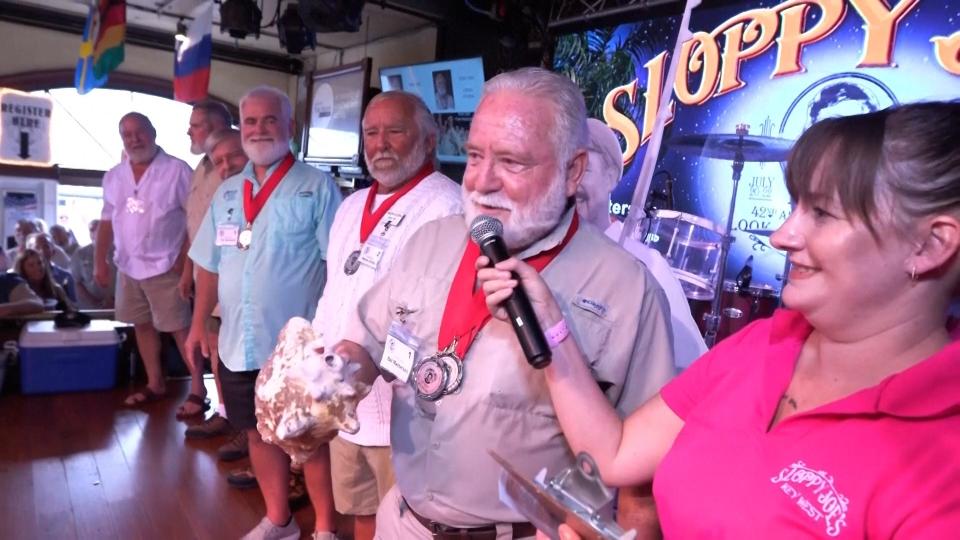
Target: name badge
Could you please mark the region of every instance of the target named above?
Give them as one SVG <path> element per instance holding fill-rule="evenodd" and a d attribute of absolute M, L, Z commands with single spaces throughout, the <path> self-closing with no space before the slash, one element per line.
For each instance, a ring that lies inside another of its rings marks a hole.
<path fill-rule="evenodd" d="M 403 221 L 406 215 L 388 211 L 381 223 L 379 234 L 379 236 L 386 236 L 391 230 L 397 228 Z"/>
<path fill-rule="evenodd" d="M 237 244 L 239 233 L 239 225 L 227 223 L 228 224 L 222 224 L 217 227 L 215 245 L 218 246 L 234 246 Z"/>
<path fill-rule="evenodd" d="M 390 326 L 385 344 L 383 356 L 380 361 L 380 369 L 393 375 L 400 381 L 405 383 L 409 380 L 416 358 L 416 353 L 419 347 L 419 340 L 411 334 L 407 327 L 397 321 L 393 321 Z"/>
<path fill-rule="evenodd" d="M 363 246 L 359 258 L 360 263 L 375 270 L 377 267 L 388 245 L 388 241 L 384 238 L 379 236 L 370 236 Z"/>

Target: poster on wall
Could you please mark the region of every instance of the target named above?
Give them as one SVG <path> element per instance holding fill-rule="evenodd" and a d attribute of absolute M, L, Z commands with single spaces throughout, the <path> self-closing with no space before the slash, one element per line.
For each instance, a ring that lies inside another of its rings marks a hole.
<path fill-rule="evenodd" d="M 627 215 L 656 110 L 662 100 L 672 98 L 673 108 L 647 201 L 703 218 L 724 229 L 731 203 L 735 204 L 731 230 L 734 239 L 724 276 L 732 280 L 750 259 L 754 283 L 779 291 L 786 255 L 770 246 L 769 236 L 788 216 L 792 206 L 784 182 L 784 158 L 793 142 L 813 123 L 824 118 L 882 109 L 899 103 L 960 97 L 960 6 L 929 0 L 903 0 L 890 7 L 886 3 L 867 0 L 810 0 L 805 2 L 763 1 L 732 7 L 694 10 L 691 22 L 692 39 L 683 45 L 673 96 L 661 96 L 658 91 L 667 70 L 680 16 L 645 20 L 560 37 L 553 67 L 577 80 L 584 92 L 591 115 L 604 120 L 618 134 L 624 150 L 624 176 L 611 196 L 610 215 L 622 219 Z M 739 144 L 752 149 L 740 175 L 737 196 L 733 201 L 733 149 Z"/>
<path fill-rule="evenodd" d="M 49 97 L 30 94 L 0 87 L 0 163 L 16 165 L 47 166 L 51 165 L 50 125 L 53 103 Z"/>
<path fill-rule="evenodd" d="M 421 97 L 434 116 L 438 127 L 437 144 L 437 158 L 442 162 L 466 163 L 465 144 L 473 114 L 478 104 L 484 81 L 483 61 L 480 57 L 405 66 L 384 67 L 379 71 L 382 90 L 401 90 L 414 93 Z"/>

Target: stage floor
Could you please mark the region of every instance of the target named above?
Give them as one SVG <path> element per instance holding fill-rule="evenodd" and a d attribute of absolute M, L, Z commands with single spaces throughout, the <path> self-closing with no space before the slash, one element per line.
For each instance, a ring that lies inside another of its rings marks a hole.
<path fill-rule="evenodd" d="M 34 539 L 236 539 L 256 525 L 265 512 L 259 489 L 238 490 L 229 486 L 225 478 L 229 470 L 249 464 L 247 460 L 229 463 L 217 462 L 216 449 L 225 439 L 185 440 L 183 434 L 187 424 L 174 418 L 175 410 L 187 393 L 188 381 L 168 381 L 169 398 L 138 409 L 124 407 L 123 400 L 130 390 L 122 387 L 107 391 L 45 395 L 7 394 L 0 396 L 0 534 L 5 540 Z M 315 518 L 310 504 L 294 513 L 305 538 L 310 538 Z M 215 396 L 212 378 L 206 380 L 209 395 Z"/>

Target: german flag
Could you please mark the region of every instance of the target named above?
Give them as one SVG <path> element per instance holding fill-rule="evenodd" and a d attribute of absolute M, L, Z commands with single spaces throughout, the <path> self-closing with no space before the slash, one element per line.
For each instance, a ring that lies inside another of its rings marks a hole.
<path fill-rule="evenodd" d="M 123 46 L 125 37 L 126 17 L 126 5 L 125 0 L 98 0 L 99 28 L 94 44 L 93 61 L 93 73 L 96 78 L 104 77 L 111 71 L 117 68 L 124 61 L 124 51 Z"/>

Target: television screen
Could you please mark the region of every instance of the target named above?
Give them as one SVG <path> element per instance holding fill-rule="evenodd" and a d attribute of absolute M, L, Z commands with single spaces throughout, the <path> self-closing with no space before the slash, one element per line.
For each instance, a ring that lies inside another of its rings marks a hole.
<path fill-rule="evenodd" d="M 311 77 L 310 100 L 303 144 L 305 161 L 326 165 L 335 165 L 345 167 L 359 167 L 361 163 L 361 145 L 360 128 L 365 94 L 369 83 L 369 59 L 358 63 L 339 67 L 335 69 L 314 73 Z"/>
<path fill-rule="evenodd" d="M 385 68 L 380 69 L 381 86 L 384 91 L 403 90 L 419 95 L 434 114 L 439 129 L 437 145 L 437 158 L 445 162 L 466 163 L 466 157 L 463 148 L 473 114 L 481 95 L 484 78 L 482 58 L 473 58 Z"/>

